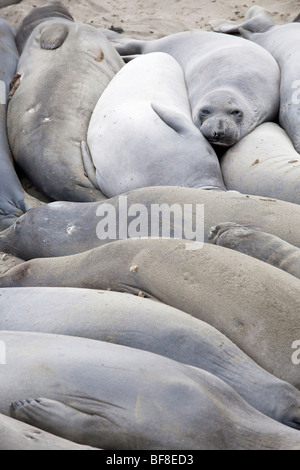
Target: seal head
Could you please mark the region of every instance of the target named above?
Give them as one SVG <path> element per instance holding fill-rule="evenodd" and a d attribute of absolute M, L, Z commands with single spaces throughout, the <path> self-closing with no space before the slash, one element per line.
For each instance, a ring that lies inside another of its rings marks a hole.
<path fill-rule="evenodd" d="M 250 114 L 245 112 L 245 103 L 242 104 L 240 99 L 236 95 L 233 90 L 215 90 L 205 95 L 199 102 L 194 114 L 193 119 L 195 124 L 210 143 L 214 145 L 225 146 L 231 146 L 238 142 L 243 135 L 243 127 L 245 127 L 245 116 Z"/>

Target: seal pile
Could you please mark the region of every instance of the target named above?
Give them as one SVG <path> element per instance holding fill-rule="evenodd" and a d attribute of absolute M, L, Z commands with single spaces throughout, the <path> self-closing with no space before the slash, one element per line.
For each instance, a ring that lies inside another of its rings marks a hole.
<path fill-rule="evenodd" d="M 7 22 L 1 19 L 0 109 L 1 113 L 0 202 L 0 449 L 147 450 L 300 449 L 300 229 L 299 164 L 296 98 L 289 88 L 299 80 L 291 64 L 297 63 L 297 48 L 286 59 L 287 47 L 272 49 L 277 35 L 289 44 L 291 37 L 300 42 L 299 23 L 277 27 L 263 9 L 254 7 L 241 27 L 221 25 L 216 32 L 183 32 L 153 41 L 139 41 L 77 22 L 61 3 L 32 10 L 15 33 Z M 163 220 L 154 228 L 153 207 L 170 210 L 167 235 Z M 200 244 L 192 227 L 199 219 L 199 207 L 204 208 L 203 237 Z M 126 207 L 125 236 L 124 231 L 124 203 Z"/>

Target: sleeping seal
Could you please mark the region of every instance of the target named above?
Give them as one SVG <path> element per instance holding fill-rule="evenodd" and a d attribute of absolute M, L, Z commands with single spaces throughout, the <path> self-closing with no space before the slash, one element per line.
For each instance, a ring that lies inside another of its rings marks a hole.
<path fill-rule="evenodd" d="M 171 54 L 181 65 L 185 74 L 193 121 L 210 143 L 221 146 L 231 146 L 264 121 L 272 120 L 277 116 L 279 101 L 280 71 L 278 65 L 272 55 L 262 48 L 242 38 L 204 31 L 193 31 L 173 34 L 160 39 L 149 41 L 127 39 L 119 35 L 113 35 L 111 42 L 115 42 L 117 51 L 126 59 L 126 55 L 131 55 L 159 51 Z M 112 32 L 106 32 L 109 38 Z"/>
<path fill-rule="evenodd" d="M 96 170 L 96 177 L 100 190 L 108 197 L 113 197 L 138 188 L 167 185 L 225 190 L 218 158 L 211 146 L 192 121 L 189 101 L 183 71 L 177 61 L 169 54 L 157 52 L 138 57 L 125 65 L 112 80 L 102 94 L 93 112 L 88 131 L 87 142 Z"/>
<path fill-rule="evenodd" d="M 59 335 L 19 332 L 0 332 L 0 341 L 4 341 L 7 349 L 7 366 L 0 366 L 0 412 L 13 417 L 51 433 L 78 443 L 108 450 L 147 450 L 160 449 L 171 450 L 254 449 L 300 449 L 300 433 L 265 416 L 250 406 L 227 384 L 210 373 L 149 352 L 94 340 Z"/>
<path fill-rule="evenodd" d="M 7 105 L 10 88 L 10 83 L 15 74 L 19 58 L 19 55 L 15 43 L 15 38 L 13 30 L 5 20 L 0 19 L 0 146 L 1 150 L 0 163 L 0 231 L 5 229 L 14 223 L 15 220 L 29 209 L 33 207 L 37 207 L 40 203 L 36 200 L 25 193 L 15 170 L 11 152 L 8 142 L 6 120 L 7 122 Z"/>
<path fill-rule="evenodd" d="M 7 416 L 0 414 L 0 434 L 1 438 L 0 443 L 0 450 L 10 451 L 29 450 L 27 451 L 38 450 L 95 450 L 95 448 L 80 445 L 51 434 Z"/>
<path fill-rule="evenodd" d="M 253 227 L 249 227 L 229 222 L 219 224 L 211 228 L 209 241 L 214 244 L 225 247 L 230 248 L 268 263 L 285 271 L 300 279 L 300 249 L 279 238 L 272 234 L 264 232 Z"/>
<path fill-rule="evenodd" d="M 98 289 L 109 289 L 153 298 L 192 315 L 214 326 L 261 366 L 275 376 L 300 388 L 300 369 L 291 360 L 292 355 L 291 344 L 300 338 L 299 308 L 300 290 L 300 280 L 275 267 L 246 255 L 223 247 L 204 243 L 202 249 L 187 250 L 186 241 L 177 239 L 152 239 L 148 238 L 116 241 L 83 253 L 63 257 L 36 259 L 25 262 L 10 269 L 0 277 L 0 287 L 68 287 Z"/>
<path fill-rule="evenodd" d="M 279 123 L 285 129 L 293 143 L 296 150 L 300 154 L 300 137 L 299 133 L 300 119 L 299 107 L 300 103 L 299 95 L 300 81 L 299 63 L 300 57 L 300 25 L 298 22 L 282 25 L 276 25 L 267 11 L 263 8 L 259 6 L 254 6 L 248 10 L 245 22 L 239 25 L 225 24 L 221 24 L 218 28 L 219 31 L 229 33 L 239 33 L 244 37 L 266 49 L 276 60 L 280 67 L 281 73 L 280 96 Z"/>
<path fill-rule="evenodd" d="M 296 151 L 288 135 L 278 124 L 269 122 L 259 126 L 231 148 L 227 150 L 221 158 L 221 168 L 225 183 L 228 189 L 239 191 L 243 193 L 278 199 L 296 204 L 300 204 L 300 155 Z"/>
<path fill-rule="evenodd" d="M 207 242 L 211 227 L 219 223 L 228 221 L 252 224 L 260 227 L 263 231 L 271 233 L 300 248 L 300 205 L 293 204 L 278 200 L 256 196 L 245 195 L 233 192 L 209 191 L 199 189 L 176 187 L 150 187 L 131 191 L 121 197 L 112 198 L 108 202 L 95 203 L 54 202 L 30 211 L 16 221 L 14 225 L 0 234 L 0 250 L 25 260 L 36 258 L 66 256 L 86 251 L 116 240 L 108 237 L 99 237 L 98 227 L 105 213 L 105 208 L 109 208 L 115 216 L 114 226 L 119 225 L 124 215 L 124 201 L 126 202 L 125 215 L 125 225 L 129 228 L 131 223 L 135 221 L 136 217 L 127 215 L 130 208 L 141 208 L 148 213 L 148 223 L 144 229 L 141 225 L 139 236 L 144 237 L 153 236 L 152 228 L 154 215 L 153 206 L 157 205 L 158 213 L 167 215 L 169 223 L 169 237 L 174 238 L 178 237 L 177 233 L 181 231 L 181 237 L 186 237 L 183 228 L 198 224 L 200 230 L 204 229 L 204 241 Z M 197 224 L 197 210 L 198 206 L 204 205 L 204 220 Z M 191 208 L 190 214 L 184 207 Z M 119 232 L 115 238 L 121 237 Z M 179 216 L 174 217 L 178 210 Z"/>
<path fill-rule="evenodd" d="M 20 288 L 0 289 L 0 330 L 39 332 L 81 337 L 118 344 L 155 353 L 205 370 L 215 375 L 224 381 L 238 393 L 252 406 L 264 414 L 289 426 L 300 429 L 300 392 L 291 385 L 278 379 L 260 367 L 245 354 L 224 335 L 208 324 L 168 305 L 129 294 L 116 292 L 66 288 Z"/>
<path fill-rule="evenodd" d="M 26 43 L 19 62 L 15 84 L 12 90 L 8 111 L 8 136 L 14 158 L 35 186 L 44 194 L 52 200 L 96 201 L 105 199 L 104 195 L 93 184 L 88 177 L 91 162 L 83 160 L 81 149 L 82 141 L 86 139 L 88 124 L 93 110 L 101 94 L 111 79 L 123 65 L 123 60 L 100 31 L 87 24 L 78 24 L 68 19 L 59 18 L 52 20 L 53 13 L 51 9 L 49 13 L 50 20 L 41 22 L 33 31 Z"/>

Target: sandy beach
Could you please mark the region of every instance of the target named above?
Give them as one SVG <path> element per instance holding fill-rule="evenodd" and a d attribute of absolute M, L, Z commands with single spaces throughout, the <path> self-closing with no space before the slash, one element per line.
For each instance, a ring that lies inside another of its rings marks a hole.
<path fill-rule="evenodd" d="M 68 8 L 76 21 L 86 23 L 105 28 L 122 28 L 125 34 L 132 37 L 149 39 L 157 38 L 180 31 L 185 31 L 198 29 L 211 30 L 211 21 L 220 19 L 241 22 L 249 8 L 254 5 L 264 6 L 272 15 L 276 23 L 283 24 L 292 21 L 300 13 L 300 0 L 241 0 L 164 0 L 160 1 L 146 0 L 65 0 L 61 2 Z M 17 27 L 25 16 L 32 8 L 46 5 L 52 2 L 48 0 L 22 0 L 19 4 L 13 5 L 0 9 L 1 17 L 7 20 L 13 27 Z"/>

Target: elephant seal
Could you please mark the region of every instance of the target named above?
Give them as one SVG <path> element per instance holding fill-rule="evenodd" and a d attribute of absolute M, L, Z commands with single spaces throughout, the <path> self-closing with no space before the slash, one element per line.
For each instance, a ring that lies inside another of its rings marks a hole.
<path fill-rule="evenodd" d="M 300 26 L 298 22 L 294 22 L 283 25 L 276 25 L 270 15 L 264 8 L 258 6 L 254 6 L 248 10 L 246 17 L 246 21 L 240 25 L 222 24 L 218 27 L 218 30 L 225 33 L 237 33 L 261 46 L 271 53 L 276 60 L 280 67 L 281 73 L 280 96 L 279 123 L 286 131 L 292 141 L 297 152 L 300 153 L 300 147 L 299 124 L 300 126 L 299 111 L 300 98 L 299 89 L 300 83 L 299 79 L 300 41 Z"/>
<path fill-rule="evenodd" d="M 8 142 L 6 120 L 7 122 L 7 105 L 10 88 L 10 83 L 15 74 L 19 58 L 19 55 L 15 43 L 15 36 L 13 31 L 9 24 L 4 20 L 0 18 L 0 145 L 1 149 L 0 164 L 0 231 L 5 229 L 14 223 L 17 218 L 31 208 L 39 205 L 38 201 L 25 193 L 15 170 L 11 152 Z"/>
<path fill-rule="evenodd" d="M 24 260 L 36 258 L 65 256 L 87 251 L 110 242 L 114 242 L 115 238 L 99 234 L 99 225 L 105 218 L 105 211 L 109 210 L 113 217 L 112 221 L 114 228 L 125 224 L 127 238 L 131 224 L 137 220 L 137 209 L 144 210 L 148 215 L 148 225 L 140 227 L 140 237 L 153 236 L 153 218 L 159 221 L 163 214 L 168 217 L 169 227 L 169 237 L 178 238 L 177 232 L 181 233 L 181 238 L 187 237 L 183 228 L 191 226 L 194 222 L 200 233 L 204 232 L 204 241 L 207 243 L 211 227 L 221 222 L 229 221 L 256 225 L 263 231 L 271 233 L 300 248 L 300 233 L 299 229 L 300 209 L 299 205 L 288 203 L 283 201 L 255 196 L 244 195 L 232 192 L 210 191 L 178 187 L 150 187 L 127 192 L 124 196 L 112 198 L 108 202 L 96 203 L 54 202 L 32 210 L 18 219 L 14 225 L 0 234 L 0 251 L 6 252 Z M 200 207 L 204 207 L 204 220 L 198 221 L 197 213 Z M 127 214 L 135 208 L 136 216 Z M 120 231 L 116 231 L 116 239 L 120 238 Z M 125 213 L 125 222 L 122 222 Z"/>
<path fill-rule="evenodd" d="M 16 36 L 16 44 L 21 54 L 27 41 L 34 29 L 40 24 L 44 21 L 48 21 L 52 20 L 57 21 L 58 18 L 67 20 L 74 21 L 74 19 L 68 10 L 61 2 L 58 1 L 43 7 L 33 8 L 29 13 L 23 20 L 21 24 L 17 29 Z"/>
<path fill-rule="evenodd" d="M 118 344 L 155 353 L 186 364 L 206 370 L 224 381 L 252 406 L 264 414 L 289 426 L 300 429 L 300 392 L 288 383 L 281 381 L 261 368 L 245 354 L 224 335 L 210 325 L 183 312 L 161 303 L 129 294 L 116 292 L 66 288 L 13 288 L 0 290 L 0 330 L 38 332 L 81 337 Z"/>
<path fill-rule="evenodd" d="M 87 142 L 96 170 L 97 183 L 101 191 L 108 197 L 113 197 L 138 188 L 167 185 L 226 190 L 224 185 L 217 155 L 197 127 L 193 124 L 183 71 L 177 61 L 169 54 L 157 52 L 138 57 L 125 65 L 112 80 L 102 94 L 93 112 L 88 131 Z"/>
<path fill-rule="evenodd" d="M 298 431 L 283 425 L 265 416 L 247 404 L 232 388 L 213 375 L 207 372 L 152 353 L 109 343 L 67 336 L 20 332 L 0 332 L 0 339 L 7 347 L 7 366 L 0 367 L 0 412 L 74 442 L 108 450 L 147 450 L 160 449 L 164 450 L 261 449 L 300 449 L 300 435 Z"/>
<path fill-rule="evenodd" d="M 65 257 L 36 259 L 25 262 L 11 269 L 0 277 L 0 287 L 69 287 L 120 291 L 153 298 L 192 315 L 212 325 L 227 337 L 262 367 L 277 377 L 300 388 L 300 369 L 292 361 L 291 346 L 300 336 L 299 311 L 300 281 L 287 273 L 261 261 L 226 248 L 204 243 L 202 249 L 189 250 L 184 240 L 174 239 L 129 239 L 107 244 L 101 247 L 82 253 Z M 197 242 L 189 242 L 189 246 L 194 243 L 197 247 Z M 260 348 L 256 348 L 259 341 Z"/>
<path fill-rule="evenodd" d="M 244 193 L 279 199 L 296 204 L 300 204 L 300 156 L 296 151 L 288 135 L 278 124 L 269 122 L 263 124 L 258 127 L 225 153 L 221 158 L 221 168 L 225 183 L 228 189 L 233 189 Z"/>
<path fill-rule="evenodd" d="M 300 249 L 269 233 L 263 232 L 254 228 L 232 223 L 223 223 L 211 228 L 210 242 L 217 245 L 232 249 L 256 258 L 272 265 L 287 272 L 300 279 Z"/>
<path fill-rule="evenodd" d="M 274 58 L 262 48 L 242 38 L 204 31 L 178 32 L 163 38 L 150 41 L 144 41 L 125 38 L 117 35 L 111 41 L 122 56 L 130 55 L 160 51 L 171 54 L 181 65 L 185 74 L 193 121 L 210 143 L 219 146 L 232 146 L 262 122 L 275 119 L 278 111 L 279 100 L 280 70 Z"/>
<path fill-rule="evenodd" d="M 84 162 L 81 150 L 81 144 L 86 138 L 89 120 L 99 97 L 111 79 L 123 65 L 123 60 L 100 31 L 88 24 L 77 24 L 70 20 L 59 18 L 55 21 L 51 18 L 57 9 L 53 4 L 53 11 L 49 10 L 50 21 L 44 21 L 35 28 L 26 43 L 18 65 L 16 82 L 8 108 L 8 136 L 13 155 L 16 161 L 32 182 L 40 191 L 52 200 L 96 201 L 106 199 L 88 178 L 90 161 Z"/>
<path fill-rule="evenodd" d="M 0 446 L 0 450 L 11 451 L 20 451 L 18 450 L 27 451 L 38 450 L 42 451 L 49 450 L 97 450 L 91 447 L 84 446 L 71 442 L 49 433 L 47 433 L 39 429 L 5 415 L 0 415 L 0 433 L 1 437 Z"/>
<path fill-rule="evenodd" d="M 0 0 L 0 8 L 5 8 L 5 7 L 20 3 L 23 0 Z"/>

